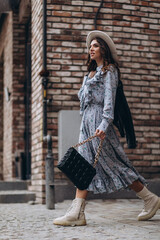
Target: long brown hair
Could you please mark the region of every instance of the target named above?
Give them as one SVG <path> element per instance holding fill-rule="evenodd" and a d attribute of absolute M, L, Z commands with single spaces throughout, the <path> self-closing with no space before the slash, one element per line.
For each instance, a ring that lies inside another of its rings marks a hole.
<path fill-rule="evenodd" d="M 103 60 L 103 66 L 102 68 L 103 72 L 107 71 L 111 65 L 116 67 L 118 72 L 118 77 L 120 80 L 120 72 L 118 64 L 113 58 L 109 47 L 106 42 L 102 39 L 98 37 L 95 38 L 91 40 L 95 40 L 99 43 L 100 47 L 100 52 L 102 56 Z M 95 71 L 97 67 L 97 64 L 95 60 L 91 60 L 90 55 L 89 53 L 88 55 L 87 64 L 87 68 L 88 72 Z"/>

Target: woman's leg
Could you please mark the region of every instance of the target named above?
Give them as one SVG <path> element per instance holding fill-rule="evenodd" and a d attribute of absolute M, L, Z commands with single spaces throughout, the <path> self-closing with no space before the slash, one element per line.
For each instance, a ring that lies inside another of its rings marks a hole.
<path fill-rule="evenodd" d="M 77 189 L 76 191 L 76 195 L 75 198 L 79 198 L 86 199 L 87 197 L 88 191 L 86 190 L 81 190 Z"/>
<path fill-rule="evenodd" d="M 138 180 L 136 181 L 134 181 L 129 187 L 136 192 L 138 197 L 143 199 L 144 201 L 144 208 L 140 214 L 138 216 L 138 221 L 147 220 L 151 218 L 155 215 L 157 211 L 160 207 L 160 198 L 151 192 Z"/>
<path fill-rule="evenodd" d="M 133 182 L 129 187 L 133 190 L 138 193 L 139 192 L 144 188 L 144 185 L 138 180 L 137 180 Z"/>

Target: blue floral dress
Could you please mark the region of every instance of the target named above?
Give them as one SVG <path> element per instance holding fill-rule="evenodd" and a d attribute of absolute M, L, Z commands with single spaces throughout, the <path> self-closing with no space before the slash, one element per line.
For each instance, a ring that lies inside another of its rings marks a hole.
<path fill-rule="evenodd" d="M 114 113 L 114 109 L 117 85 L 118 85 L 118 73 L 116 68 L 110 65 L 110 69 L 105 74 L 102 70 L 102 66 L 97 67 L 95 75 L 91 79 L 87 74 L 85 77 L 81 88 L 78 94 L 80 101 L 80 114 L 82 115 L 82 119 L 80 129 L 79 143 L 80 142 L 86 139 L 90 136 L 94 135 L 96 129 L 102 130 L 106 133 L 106 137 L 103 143 L 103 147 L 96 166 L 96 175 L 93 179 L 87 190 L 96 193 L 101 193 L 105 192 L 109 193 L 114 192 L 121 189 L 127 188 L 134 181 L 138 179 L 144 184 L 145 180 L 136 170 L 132 165 L 126 155 L 122 147 L 114 129 L 113 125 Z M 91 164 L 93 165 L 95 156 L 100 140 L 98 137 L 89 142 L 88 142 L 78 148 L 79 153 Z"/>

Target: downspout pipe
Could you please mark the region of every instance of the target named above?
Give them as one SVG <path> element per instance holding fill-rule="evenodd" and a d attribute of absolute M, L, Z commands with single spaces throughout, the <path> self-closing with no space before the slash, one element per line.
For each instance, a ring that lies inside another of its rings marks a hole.
<path fill-rule="evenodd" d="M 52 151 L 52 137 L 51 135 L 47 135 L 47 102 L 48 104 L 47 95 L 47 88 L 49 72 L 47 69 L 47 65 L 46 42 L 46 0 L 43 0 L 43 68 L 41 72 L 40 73 L 41 78 L 42 76 L 43 96 L 43 141 L 47 142 L 47 155 L 45 159 L 45 168 L 46 186 L 46 190 L 45 188 L 46 196 L 46 205 L 47 209 L 54 209 L 55 207 L 55 200 L 54 181 L 54 163 Z"/>
<path fill-rule="evenodd" d="M 97 29 L 97 19 L 101 9 L 103 5 L 103 0 L 101 0 L 100 4 L 96 13 L 94 20 L 94 27 L 96 31 Z"/>
<path fill-rule="evenodd" d="M 43 0 L 43 57 L 43 67 L 41 72 L 40 73 L 41 77 L 42 75 L 43 94 L 43 140 L 47 140 L 45 138 L 47 135 L 47 88 L 49 72 L 47 69 L 46 56 L 46 0 Z"/>

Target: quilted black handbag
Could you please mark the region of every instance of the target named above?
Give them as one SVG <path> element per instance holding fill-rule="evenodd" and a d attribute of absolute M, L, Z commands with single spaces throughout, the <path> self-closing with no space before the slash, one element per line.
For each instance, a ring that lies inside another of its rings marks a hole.
<path fill-rule="evenodd" d="M 103 140 L 101 140 L 98 148 L 97 153 L 95 157 L 94 165 L 93 166 L 86 161 L 78 152 L 75 148 L 87 142 L 92 140 L 92 139 L 97 136 L 94 136 L 90 137 L 84 141 L 68 149 L 64 156 L 58 164 L 57 166 L 73 183 L 78 189 L 83 190 L 87 189 L 93 178 L 96 174 L 96 171 L 95 166 L 98 160 L 99 155 L 102 148 L 102 146 Z"/>

